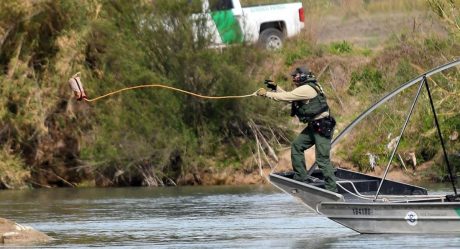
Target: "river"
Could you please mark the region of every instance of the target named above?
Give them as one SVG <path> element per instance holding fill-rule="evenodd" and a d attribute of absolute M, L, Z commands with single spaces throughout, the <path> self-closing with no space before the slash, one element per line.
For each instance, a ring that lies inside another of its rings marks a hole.
<path fill-rule="evenodd" d="M 36 246 L 32 248 L 79 248 L 96 247 L 119 248 L 450 248 L 460 248 L 460 237 L 455 235 L 361 235 L 336 223 L 315 214 L 292 197 L 269 186 L 226 186 L 200 187 L 146 188 L 96 188 L 66 189 L 42 189 L 18 191 L 0 191 L 1 217 L 14 220 L 20 224 L 29 225 L 55 238 L 51 243 Z"/>

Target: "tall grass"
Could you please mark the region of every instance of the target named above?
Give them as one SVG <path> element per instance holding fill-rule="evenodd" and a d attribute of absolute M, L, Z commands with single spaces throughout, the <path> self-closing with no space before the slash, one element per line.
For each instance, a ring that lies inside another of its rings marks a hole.
<path fill-rule="evenodd" d="M 24 160 L 19 156 L 14 154 L 14 152 L 8 145 L 4 145 L 0 150 L 0 187 L 3 188 L 13 189 L 24 188 L 28 186 L 24 183 L 29 180 L 31 176 L 30 172 L 26 169 Z"/>

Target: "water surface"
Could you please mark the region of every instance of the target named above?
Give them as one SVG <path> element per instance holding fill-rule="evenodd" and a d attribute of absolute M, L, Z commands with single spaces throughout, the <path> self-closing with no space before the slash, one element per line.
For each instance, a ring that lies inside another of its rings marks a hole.
<path fill-rule="evenodd" d="M 21 224 L 29 225 L 55 238 L 51 243 L 35 246 L 40 248 L 78 248 L 97 247 L 120 248 L 437 248 L 460 248 L 460 236 L 450 235 L 361 235 L 323 217 L 318 216 L 292 197 L 269 186 L 219 186 L 212 187 L 138 188 L 97 188 L 75 189 L 43 189 L 20 191 L 0 191 L 0 217 L 12 219 Z"/>

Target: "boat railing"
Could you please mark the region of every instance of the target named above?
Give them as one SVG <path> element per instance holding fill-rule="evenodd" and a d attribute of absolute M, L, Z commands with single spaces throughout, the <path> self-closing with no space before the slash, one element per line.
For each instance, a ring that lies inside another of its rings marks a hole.
<path fill-rule="evenodd" d="M 355 185 L 354 181 L 344 180 L 339 180 L 335 182 L 339 187 L 349 194 L 357 198 L 364 200 L 371 201 L 376 201 L 396 203 L 403 203 L 426 202 L 445 202 L 445 195 L 396 195 L 392 196 L 382 195 L 379 199 L 375 200 L 375 195 L 366 195 L 359 192 Z M 350 184 L 353 191 L 350 191 L 347 187 L 343 186 L 343 184 Z"/>
<path fill-rule="evenodd" d="M 338 186 L 351 195 L 361 199 L 368 200 L 372 200 L 375 198 L 365 195 L 361 194 L 357 189 L 354 183 L 354 182 L 347 180 L 339 180 L 337 181 L 336 182 L 337 186 Z M 342 185 L 343 184 L 344 184 L 347 183 L 351 185 L 355 193 L 354 193 Z"/>
<path fill-rule="evenodd" d="M 445 202 L 446 200 L 446 196 L 444 195 L 431 195 L 429 196 L 405 196 L 397 197 L 398 199 L 395 198 L 390 200 L 393 203 L 408 203 L 427 202 Z"/>

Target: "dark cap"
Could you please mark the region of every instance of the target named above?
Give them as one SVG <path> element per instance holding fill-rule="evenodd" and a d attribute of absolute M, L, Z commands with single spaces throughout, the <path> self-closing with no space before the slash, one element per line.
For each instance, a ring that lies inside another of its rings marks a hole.
<path fill-rule="evenodd" d="M 310 72 L 306 67 L 298 67 L 293 71 L 292 71 L 290 75 L 293 76 L 295 76 L 297 74 L 303 74 L 307 75 L 311 73 Z"/>

